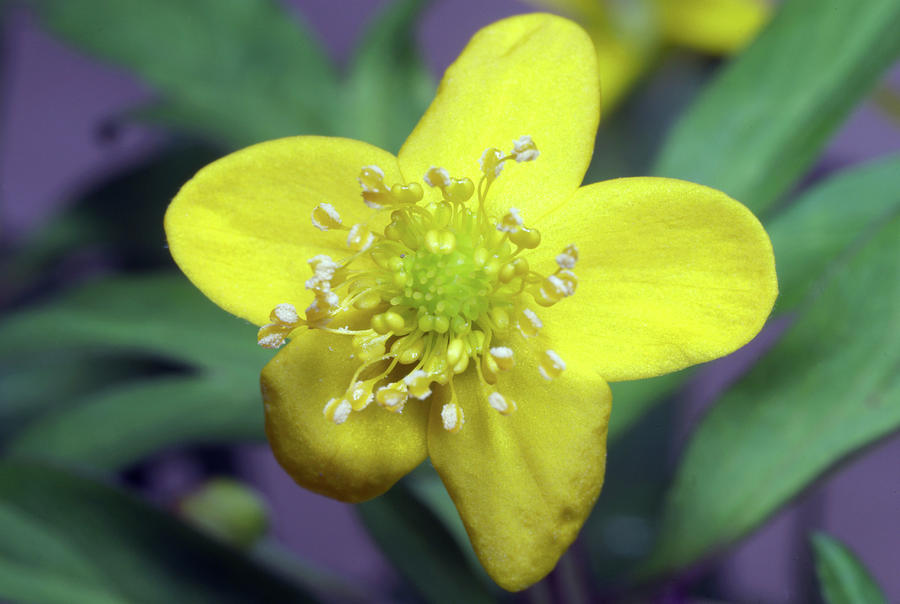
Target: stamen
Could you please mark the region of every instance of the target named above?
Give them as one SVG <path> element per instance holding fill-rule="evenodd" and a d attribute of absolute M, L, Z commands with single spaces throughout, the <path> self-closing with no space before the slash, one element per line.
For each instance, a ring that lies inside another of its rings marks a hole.
<path fill-rule="evenodd" d="M 311 220 L 313 225 L 320 230 L 325 231 L 342 227 L 341 217 L 335 208 L 330 203 L 320 203 L 313 211 L 311 215 Z"/>
<path fill-rule="evenodd" d="M 538 368 L 540 373 L 543 378 L 549 381 L 560 376 L 566 367 L 565 363 L 557 353 L 548 349 L 542 357 Z"/>
<path fill-rule="evenodd" d="M 465 422 L 463 411 L 459 405 L 453 402 L 443 405 L 441 413 L 442 422 L 444 429 L 452 433 L 457 433 L 462 427 Z"/>
<path fill-rule="evenodd" d="M 498 231 L 509 233 L 515 233 L 520 230 L 523 224 L 523 220 L 520 215 L 517 209 L 511 207 L 507 213 L 502 218 L 500 222 L 496 227 Z"/>
<path fill-rule="evenodd" d="M 395 382 L 379 389 L 375 395 L 376 402 L 383 407 L 392 412 L 401 413 L 408 399 L 408 389 L 405 383 L 401 382 Z"/>
<path fill-rule="evenodd" d="M 349 416 L 352 410 L 352 406 L 347 400 L 332 398 L 326 404 L 323 410 L 324 417 L 329 420 L 339 425 L 344 423 Z"/>
<path fill-rule="evenodd" d="M 543 323 L 535 312 L 528 308 L 523 308 L 518 318 L 517 324 L 521 333 L 526 337 L 533 337 L 537 335 L 539 331 L 543 326 Z"/>
<path fill-rule="evenodd" d="M 534 142 L 530 136 L 523 136 L 512 142 L 514 146 L 511 154 L 515 159 L 517 163 L 532 161 L 538 158 L 539 154 L 540 154 Z"/>
<path fill-rule="evenodd" d="M 557 255 L 556 262 L 561 269 L 570 269 L 574 268 L 578 259 L 578 249 L 574 244 L 570 244 L 565 248 L 561 254 Z"/>
<path fill-rule="evenodd" d="M 489 182 L 495 180 L 500 174 L 503 168 L 502 153 L 499 149 L 493 148 L 488 148 L 483 153 L 479 160 L 479 164 L 483 175 Z"/>
<path fill-rule="evenodd" d="M 375 240 L 374 234 L 363 224 L 356 224 L 350 228 L 347 239 L 347 246 L 352 250 L 359 252 L 365 251 L 372 245 Z"/>
<path fill-rule="evenodd" d="M 516 403 L 512 399 L 507 400 L 503 395 L 495 391 L 488 396 L 488 401 L 491 407 L 498 411 L 502 415 L 508 415 L 517 409 Z"/>
<path fill-rule="evenodd" d="M 513 368 L 514 364 L 514 353 L 512 349 L 507 347 L 492 347 L 490 350 L 490 355 L 497 364 L 498 368 L 505 371 Z"/>

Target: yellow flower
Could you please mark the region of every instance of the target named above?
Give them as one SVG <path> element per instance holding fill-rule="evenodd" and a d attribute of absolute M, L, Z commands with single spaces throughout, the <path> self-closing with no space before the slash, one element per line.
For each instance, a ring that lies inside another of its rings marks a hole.
<path fill-rule="evenodd" d="M 597 49 L 604 108 L 607 113 L 619 103 L 665 47 L 683 47 L 701 53 L 715 55 L 730 54 L 743 48 L 768 21 L 772 8 L 770 0 L 526 0 L 532 4 L 559 11 L 582 24 L 590 34 Z"/>
<path fill-rule="evenodd" d="M 600 110 L 595 53 L 587 34 L 572 22 L 551 15 L 533 14 L 503 20 L 479 31 L 444 77 L 435 100 L 396 156 L 365 143 L 339 138 L 304 136 L 265 142 L 234 153 L 201 170 L 174 198 L 165 220 L 170 250 L 181 269 L 214 303 L 260 326 L 259 343 L 273 348 L 291 340 L 261 372 L 267 434 L 278 461 L 301 486 L 343 501 L 356 502 L 376 497 L 429 456 L 454 501 L 481 561 L 498 584 L 509 590 L 523 589 L 547 574 L 575 537 L 600 492 L 611 394 L 606 382 L 654 376 L 728 354 L 758 333 L 770 310 L 777 290 L 771 244 L 759 223 L 744 207 L 716 190 L 672 179 L 628 178 L 579 187 L 590 159 Z"/>

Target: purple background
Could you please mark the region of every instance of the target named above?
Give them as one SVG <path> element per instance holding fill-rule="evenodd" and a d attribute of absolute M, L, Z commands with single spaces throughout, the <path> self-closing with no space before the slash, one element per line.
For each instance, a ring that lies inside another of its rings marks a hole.
<path fill-rule="evenodd" d="M 116 138 L 105 139 L 97 134 L 104 123 L 151 96 L 152 92 L 127 73 L 86 58 L 40 31 L 28 14 L 16 12 L 5 30 L 6 61 L 0 151 L 0 236 L 8 242 L 24 237 L 64 204 L 72 192 L 145 157 L 165 140 L 162 134 L 137 125 L 126 125 Z M 900 527 L 900 437 L 879 444 L 837 470 L 720 559 L 723 596 L 736 601 L 780 603 L 799 602 L 808 591 L 799 571 L 807 558 L 805 535 L 811 529 L 825 529 L 854 548 L 889 594 L 889 600 L 900 602 Z M 243 476 L 266 494 L 272 510 L 275 535 L 283 544 L 310 560 L 371 585 L 387 586 L 397 578 L 360 526 L 351 507 L 309 493 L 295 486 L 279 468 L 265 446 L 242 446 L 238 465 Z M 426 14 L 419 30 L 430 68 L 440 75 L 476 29 L 498 18 L 529 10 L 524 4 L 510 0 L 438 0 Z M 345 60 L 364 25 L 383 0 L 293 0 L 287 4 L 307 18 L 338 62 Z M 822 161 L 828 165 L 845 165 L 900 149 L 900 131 L 870 106 L 861 107 L 832 141 Z M 176 455 L 161 461 L 158 480 L 161 491 L 176 493 L 194 480 L 193 469 Z M 689 427 L 705 405 L 704 394 L 709 388 L 702 383 L 682 401 L 682 422 Z M 900 69 L 893 69 L 892 80 L 900 84 Z M 166 471 L 167 465 L 177 466 L 178 471 Z"/>

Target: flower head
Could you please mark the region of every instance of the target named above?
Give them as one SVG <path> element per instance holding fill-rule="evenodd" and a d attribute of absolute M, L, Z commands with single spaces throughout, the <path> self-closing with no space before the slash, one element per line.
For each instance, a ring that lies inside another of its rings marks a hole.
<path fill-rule="evenodd" d="M 742 206 L 716 190 L 672 179 L 630 178 L 579 187 L 591 155 L 599 113 L 595 52 L 586 33 L 565 18 L 536 14 L 506 19 L 479 31 L 445 76 L 435 100 L 397 156 L 355 140 L 306 136 L 270 141 L 236 152 L 201 170 L 178 194 L 165 216 L 172 256 L 192 281 L 222 308 L 259 325 L 258 343 L 281 350 L 263 370 L 261 381 L 268 437 L 279 463 L 304 487 L 344 501 L 360 501 L 379 495 L 429 456 L 455 503 L 484 567 L 501 586 L 514 591 L 528 586 L 549 572 L 579 531 L 603 483 L 606 434 L 611 397 L 606 381 L 654 376 L 727 354 L 753 337 L 765 321 L 777 292 L 771 246 L 758 221 Z"/>

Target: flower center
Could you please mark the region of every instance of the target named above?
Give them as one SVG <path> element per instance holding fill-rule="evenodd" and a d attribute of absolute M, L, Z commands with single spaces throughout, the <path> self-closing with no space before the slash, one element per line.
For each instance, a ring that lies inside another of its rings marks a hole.
<path fill-rule="evenodd" d="M 302 318 L 291 303 L 279 304 L 270 315 L 271 322 L 260 329 L 257 339 L 262 346 L 277 348 L 298 328 L 318 329 L 353 337 L 353 357 L 359 365 L 344 393 L 329 400 L 324 409 L 325 417 L 339 424 L 374 401 L 389 411 L 401 412 L 409 399 L 428 399 L 435 384 L 449 386 L 450 399 L 441 410 L 445 429 L 458 432 L 464 422 L 464 414 L 453 388 L 453 377 L 471 370 L 477 374 L 489 405 L 505 416 L 517 407 L 495 388 L 500 374 L 514 368 L 515 348 L 529 343 L 543 325 L 533 306 L 549 306 L 574 293 L 578 281 L 571 270 L 577 260 L 577 248 L 571 244 L 557 258 L 557 271 L 547 276 L 532 271 L 523 253 L 540 245 L 540 232 L 527 227 L 515 207 L 500 217 L 490 217 L 484 207 L 490 187 L 508 161 L 527 162 L 539 157 L 531 137 L 521 137 L 506 156 L 497 149 L 487 149 L 480 160 L 482 177 L 477 187 L 467 178 L 453 178 L 442 168 L 431 168 L 423 177 L 424 184 L 441 191 L 441 200 L 423 204 L 424 190 L 418 182 L 385 184 L 383 171 L 376 166 L 363 167 L 359 177 L 363 200 L 376 214 L 390 211 L 390 223 L 378 234 L 362 223 L 346 228 L 334 206 L 323 202 L 312 211 L 312 224 L 323 231 L 347 231 L 348 258 L 339 263 L 324 255 L 308 260 L 314 275 L 305 284 L 315 297 Z M 552 349 L 541 352 L 540 374 L 548 380 L 559 376 L 566 364 Z M 363 327 L 334 327 L 342 317 L 348 325 L 350 316 L 364 318 Z"/>

